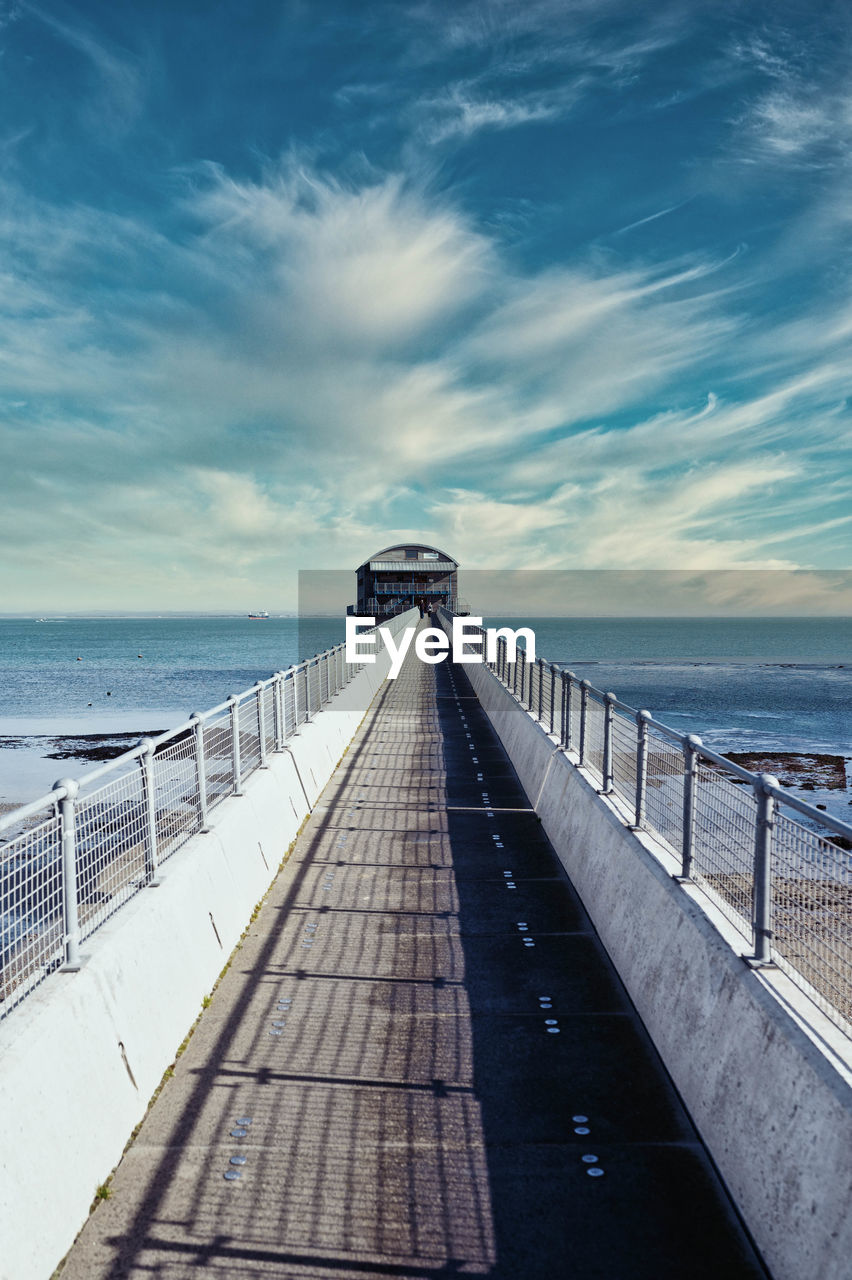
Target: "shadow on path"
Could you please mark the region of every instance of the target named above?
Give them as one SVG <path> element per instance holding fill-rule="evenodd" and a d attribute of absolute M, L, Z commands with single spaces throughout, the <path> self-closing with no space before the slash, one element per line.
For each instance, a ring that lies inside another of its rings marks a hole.
<path fill-rule="evenodd" d="M 116 1174 L 113 1197 L 95 1212 L 66 1263 L 62 1280 L 156 1276 L 178 1280 L 205 1272 L 230 1277 L 434 1277 L 464 1274 L 500 1278 L 605 1277 L 609 1280 L 740 1280 L 765 1275 L 696 1135 L 460 666 L 427 667 L 410 659 L 396 682 L 386 683 L 325 793 L 165 1089 Z"/>

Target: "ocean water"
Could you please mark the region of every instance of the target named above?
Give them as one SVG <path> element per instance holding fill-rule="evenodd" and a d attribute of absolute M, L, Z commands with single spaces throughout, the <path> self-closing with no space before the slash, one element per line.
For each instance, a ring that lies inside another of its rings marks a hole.
<path fill-rule="evenodd" d="M 538 655 L 568 667 L 601 691 L 611 691 L 630 706 L 649 710 L 657 719 L 684 733 L 698 733 L 709 747 L 722 752 L 750 750 L 824 752 L 852 756 L 852 618 L 636 619 L 488 618 L 485 625 L 531 626 L 535 633 Z"/>
<path fill-rule="evenodd" d="M 272 618 L 254 623 L 246 618 L 73 619 L 39 622 L 0 619 L 0 732 L 9 732 L 8 722 L 61 721 L 82 732 L 84 725 L 124 721 L 138 725 L 140 712 L 147 721 L 165 718 L 163 729 L 186 718 L 191 711 L 204 710 L 277 671 L 343 640 L 342 619 Z"/>
<path fill-rule="evenodd" d="M 263 678 L 343 639 L 343 619 L 274 618 L 256 623 L 245 618 L 195 617 L 140 619 L 59 619 L 44 622 L 0 619 L 0 803 L 21 803 L 46 791 L 58 776 L 81 773 L 83 764 L 47 758 L 53 738 L 97 733 L 140 734 L 166 730 Z M 848 619 L 642 619 L 486 618 L 486 625 L 533 626 L 539 655 L 570 667 L 582 678 L 684 732 L 696 732 L 716 751 L 751 750 L 827 752 L 852 757 L 852 621 Z M 847 820 L 851 811 L 834 795 L 831 808 Z"/>
<path fill-rule="evenodd" d="M 44 793 L 59 776 L 78 775 L 86 766 L 75 759 L 51 759 L 60 738 L 98 734 L 142 736 L 178 726 L 193 712 L 207 710 L 273 673 L 343 640 L 344 621 L 334 618 L 275 618 L 254 622 L 245 618 L 193 617 L 189 618 L 60 619 L 45 621 L 0 619 L 0 804 L 18 804 Z M 125 750 L 129 743 L 116 737 Z"/>

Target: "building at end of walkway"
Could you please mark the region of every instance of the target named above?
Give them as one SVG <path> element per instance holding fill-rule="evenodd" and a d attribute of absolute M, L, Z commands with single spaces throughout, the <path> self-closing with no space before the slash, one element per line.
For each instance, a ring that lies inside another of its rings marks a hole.
<path fill-rule="evenodd" d="M 394 545 L 376 553 L 357 569 L 357 604 L 348 611 L 359 616 L 386 617 L 418 605 L 430 610 L 440 605 L 454 610 L 457 604 L 457 562 L 443 550 L 423 544 L 406 543 Z"/>

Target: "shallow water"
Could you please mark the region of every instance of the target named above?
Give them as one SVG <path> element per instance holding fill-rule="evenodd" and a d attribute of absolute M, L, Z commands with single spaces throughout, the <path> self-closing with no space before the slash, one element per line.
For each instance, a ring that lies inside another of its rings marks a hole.
<path fill-rule="evenodd" d="M 87 766 L 81 762 L 45 758 L 56 737 L 101 733 L 154 734 L 179 725 L 194 711 L 205 711 L 273 673 L 343 640 L 343 620 L 279 618 L 254 623 L 245 618 L 193 618 L 137 619 L 60 619 L 42 622 L 0 619 L 0 803 L 21 803 L 47 791 L 60 776 L 76 776 Z"/>

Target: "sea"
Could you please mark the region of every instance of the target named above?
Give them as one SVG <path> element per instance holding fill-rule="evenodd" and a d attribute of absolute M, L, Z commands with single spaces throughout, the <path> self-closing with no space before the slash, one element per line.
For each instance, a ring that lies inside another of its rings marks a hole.
<path fill-rule="evenodd" d="M 276 617 L 254 622 L 244 617 L 194 617 L 0 619 L 0 801 L 5 809 L 43 795 L 59 776 L 78 776 L 86 767 L 73 757 L 73 741 L 96 735 L 113 735 L 119 745 L 131 736 L 160 733 L 250 687 L 254 682 L 343 640 L 344 619 Z M 852 761 L 852 619 L 846 618 L 485 618 L 485 625 L 531 626 L 538 655 L 563 665 L 632 706 L 643 707 L 680 732 L 695 732 L 717 751 L 807 752 L 841 755 Z M 848 821 L 852 814 L 847 793 L 829 796 L 831 810 Z"/>

